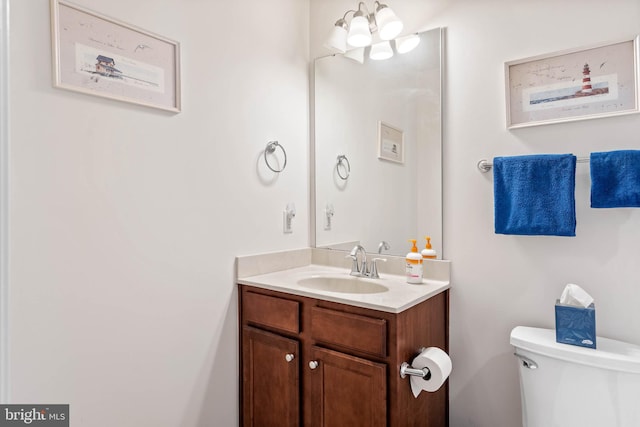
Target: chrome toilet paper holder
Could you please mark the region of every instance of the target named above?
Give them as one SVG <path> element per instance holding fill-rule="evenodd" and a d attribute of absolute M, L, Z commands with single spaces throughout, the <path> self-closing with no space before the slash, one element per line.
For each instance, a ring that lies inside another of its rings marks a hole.
<path fill-rule="evenodd" d="M 400 377 L 404 379 L 407 375 L 412 376 L 416 376 L 421 377 L 427 380 L 431 379 L 431 371 L 427 368 L 419 369 L 413 368 L 408 362 L 402 362 L 400 369 Z"/>
<path fill-rule="evenodd" d="M 413 368 L 409 363 L 403 362 L 400 367 L 400 377 L 404 379 L 407 375 L 411 376 L 415 376 L 425 378 L 423 379 L 428 380 L 431 378 L 431 374 L 430 370 L 426 367 L 422 369 Z M 420 354 L 427 349 L 423 346 L 419 351 Z"/>

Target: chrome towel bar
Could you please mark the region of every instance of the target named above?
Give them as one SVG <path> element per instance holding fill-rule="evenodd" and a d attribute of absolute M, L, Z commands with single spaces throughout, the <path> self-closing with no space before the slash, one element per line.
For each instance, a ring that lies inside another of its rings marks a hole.
<path fill-rule="evenodd" d="M 485 159 L 481 159 L 477 164 L 477 167 L 480 172 L 484 173 L 488 172 L 492 169 L 493 165 L 493 163 Z M 590 161 L 590 157 L 578 157 L 576 161 L 578 162 L 576 163 L 587 163 Z"/>

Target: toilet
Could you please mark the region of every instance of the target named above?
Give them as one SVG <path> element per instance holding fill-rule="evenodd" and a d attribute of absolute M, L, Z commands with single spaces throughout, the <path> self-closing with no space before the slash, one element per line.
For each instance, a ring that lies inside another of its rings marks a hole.
<path fill-rule="evenodd" d="M 597 337 L 597 349 L 579 347 L 556 342 L 555 330 L 518 326 L 511 331 L 510 342 L 515 348 L 515 356 L 518 360 L 522 408 L 523 427 L 640 427 L 640 346 L 609 339 Z"/>

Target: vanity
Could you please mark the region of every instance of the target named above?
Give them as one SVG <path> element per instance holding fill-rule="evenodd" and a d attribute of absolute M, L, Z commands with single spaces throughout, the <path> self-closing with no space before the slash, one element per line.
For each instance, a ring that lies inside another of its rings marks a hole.
<path fill-rule="evenodd" d="M 407 239 L 430 236 L 437 254 L 442 254 L 442 52 L 444 29 L 438 28 L 416 34 L 421 38 L 417 48 L 386 61 L 358 61 L 348 55 L 331 55 L 314 60 L 314 134 L 312 139 L 310 241 L 311 248 L 236 258 L 236 281 L 239 287 L 240 375 L 240 417 L 242 426 L 369 427 L 448 427 L 448 380 L 434 392 L 422 392 L 414 398 L 409 377 L 400 378 L 402 363 L 411 363 L 424 347 L 437 347 L 448 353 L 450 262 L 426 259 L 423 285 L 408 285 L 404 276 Z M 387 261 L 376 263 L 381 278 L 353 277 L 346 255 L 355 244 L 377 252 Z M 385 130 L 394 129 L 393 157 L 383 152 L 389 150 Z"/>
<path fill-rule="evenodd" d="M 449 261 L 428 261 L 425 270 L 425 280 L 423 285 L 408 285 L 402 273 L 405 259 L 388 256 L 378 280 L 351 276 L 344 252 L 309 248 L 297 250 L 236 258 L 237 281 L 239 288 L 241 426 L 333 426 L 340 427 L 407 426 L 440 427 L 448 425 L 448 380 L 436 393 L 421 392 L 417 398 L 413 396 L 408 378 L 400 378 L 400 365 L 409 362 L 425 347 L 439 347 L 448 353 L 449 285 Z"/>

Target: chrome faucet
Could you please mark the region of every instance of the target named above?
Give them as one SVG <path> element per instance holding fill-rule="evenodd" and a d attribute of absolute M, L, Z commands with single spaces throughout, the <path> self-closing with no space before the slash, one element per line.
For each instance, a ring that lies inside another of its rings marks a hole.
<path fill-rule="evenodd" d="M 382 250 L 389 250 L 390 248 L 390 247 L 389 243 L 385 241 L 381 241 L 378 246 L 378 254 L 382 254 Z"/>
<path fill-rule="evenodd" d="M 363 246 L 358 244 L 353 248 L 348 256 L 353 260 L 352 266 L 350 274 L 356 276 L 367 276 L 366 250 Z M 358 256 L 357 258 L 359 252 L 363 253 L 362 254 L 361 258 L 361 262 L 362 263 L 358 264 Z"/>
<path fill-rule="evenodd" d="M 376 261 L 381 261 L 385 262 L 388 260 L 384 258 L 373 258 L 371 261 L 370 268 L 368 273 L 368 277 L 373 278 L 375 279 L 380 278 L 378 271 Z"/>
<path fill-rule="evenodd" d="M 366 251 L 364 247 L 358 244 L 352 249 L 350 253 L 347 257 L 352 259 L 352 265 L 350 275 L 356 276 L 360 276 L 372 278 L 379 278 L 379 276 L 376 262 L 381 261 L 386 262 L 386 259 L 382 258 L 374 258 L 372 259 L 370 267 L 368 267 L 367 262 Z M 358 253 L 362 252 L 361 260 L 358 264 Z"/>

